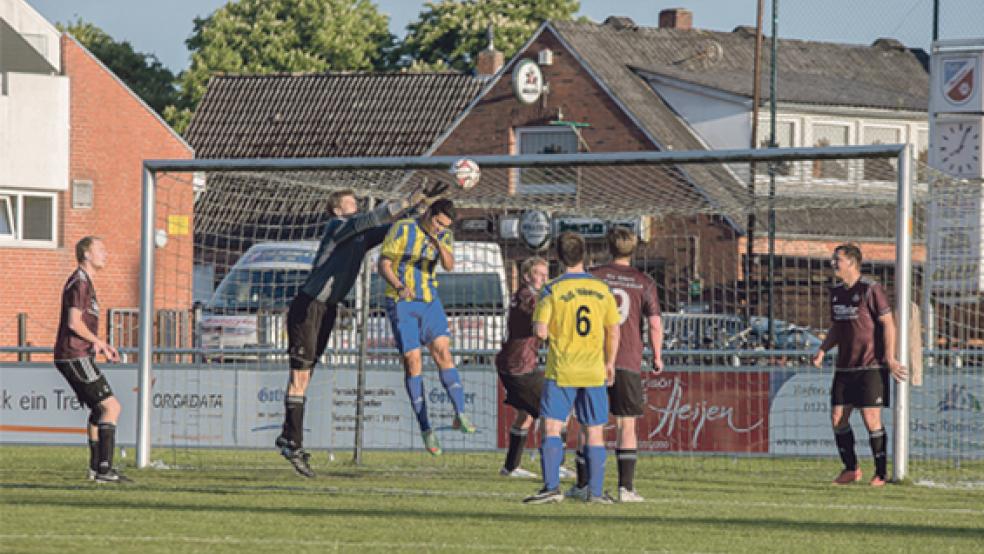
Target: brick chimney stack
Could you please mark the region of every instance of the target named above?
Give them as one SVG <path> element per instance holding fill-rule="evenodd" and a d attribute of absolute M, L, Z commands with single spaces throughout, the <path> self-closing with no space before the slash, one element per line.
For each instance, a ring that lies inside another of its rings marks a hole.
<path fill-rule="evenodd" d="M 488 47 L 480 52 L 479 51 L 476 67 L 476 71 L 479 76 L 491 76 L 496 74 L 504 65 L 504 53 L 500 51 L 495 50 L 493 36 L 493 29 L 490 25 L 487 32 L 488 40 Z"/>
<path fill-rule="evenodd" d="M 669 29 L 688 30 L 692 29 L 692 21 L 693 15 L 691 11 L 683 8 L 672 8 L 663 10 L 658 15 L 659 28 L 664 29 Z"/>

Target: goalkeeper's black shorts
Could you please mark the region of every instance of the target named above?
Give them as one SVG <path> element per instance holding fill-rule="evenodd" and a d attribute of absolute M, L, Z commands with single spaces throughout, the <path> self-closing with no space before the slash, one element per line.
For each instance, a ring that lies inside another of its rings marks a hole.
<path fill-rule="evenodd" d="M 292 370 L 301 369 L 313 369 L 317 361 L 323 354 L 327 346 L 330 335 L 335 323 L 337 308 L 337 304 L 325 304 L 303 292 L 299 292 L 290 305 L 287 316 L 287 327 L 289 351 L 289 365 Z"/>

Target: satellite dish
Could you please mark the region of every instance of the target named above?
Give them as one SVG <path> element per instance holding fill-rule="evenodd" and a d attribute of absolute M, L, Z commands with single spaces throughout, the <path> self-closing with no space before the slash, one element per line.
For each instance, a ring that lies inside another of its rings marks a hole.
<path fill-rule="evenodd" d="M 692 61 L 697 67 L 709 68 L 715 66 L 722 60 L 724 52 L 722 45 L 718 41 L 711 39 L 707 39 L 698 44 L 694 55 Z"/>

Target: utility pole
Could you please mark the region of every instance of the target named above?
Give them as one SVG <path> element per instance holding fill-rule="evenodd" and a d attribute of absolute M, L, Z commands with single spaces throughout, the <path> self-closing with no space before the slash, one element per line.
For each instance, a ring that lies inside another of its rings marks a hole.
<path fill-rule="evenodd" d="M 775 303 L 774 299 L 775 289 L 775 235 L 776 231 L 775 196 L 776 192 L 775 173 L 775 163 L 770 163 L 769 176 L 770 180 L 768 216 L 769 220 L 768 249 L 768 324 L 769 348 L 774 350 L 776 346 L 775 323 Z M 777 50 L 778 0 L 772 0 L 771 61 L 770 92 L 770 148 L 779 147 L 776 141 L 777 127 L 777 100 L 776 96 L 777 76 Z"/>
<path fill-rule="evenodd" d="M 750 166 L 749 195 L 750 200 L 746 231 L 746 259 L 744 264 L 746 304 L 745 308 L 746 324 L 750 324 L 752 313 L 752 278 L 754 251 L 754 239 L 756 220 L 756 186 L 757 164 L 753 162 Z M 761 50 L 763 38 L 763 26 L 764 0 L 758 0 L 757 5 L 753 73 L 753 90 L 751 132 L 750 146 L 753 150 L 758 147 L 758 131 L 761 96 Z"/>

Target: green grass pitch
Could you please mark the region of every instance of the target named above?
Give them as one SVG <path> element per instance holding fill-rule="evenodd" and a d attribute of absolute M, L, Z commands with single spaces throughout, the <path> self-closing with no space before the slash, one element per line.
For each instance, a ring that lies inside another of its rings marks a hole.
<path fill-rule="evenodd" d="M 557 505 L 523 506 L 520 499 L 539 488 L 539 482 L 498 477 L 501 453 L 450 454 L 434 459 L 422 453 L 367 452 L 360 467 L 344 461 L 329 462 L 324 452 L 316 452 L 313 462 L 318 478 L 303 480 L 273 451 L 156 451 L 168 463 L 195 469 L 121 469 L 136 482 L 124 485 L 100 485 L 84 480 L 86 448 L 0 446 L 0 552 L 230 552 L 682 552 L 984 552 L 984 490 L 895 485 L 873 490 L 865 483 L 839 488 L 827 484 L 839 468 L 834 460 L 744 460 L 737 466 L 725 459 L 640 458 L 635 488 L 648 499 L 645 503 L 603 506 L 567 501 Z M 610 457 L 606 488 L 616 485 L 614 460 Z"/>

